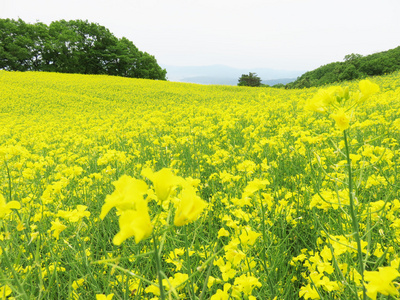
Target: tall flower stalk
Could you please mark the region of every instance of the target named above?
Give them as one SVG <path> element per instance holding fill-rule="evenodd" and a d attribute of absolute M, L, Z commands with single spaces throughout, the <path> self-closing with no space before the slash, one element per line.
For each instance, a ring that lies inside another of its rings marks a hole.
<path fill-rule="evenodd" d="M 363 292 L 363 299 L 366 299 L 366 291 L 364 283 L 364 262 L 360 235 L 359 231 L 358 210 L 358 206 L 356 202 L 353 181 L 352 167 L 350 155 L 350 149 L 348 139 L 348 132 L 351 126 L 351 117 L 355 109 L 369 98 L 373 94 L 379 91 L 379 86 L 368 80 L 362 80 L 359 84 L 359 91 L 351 94 L 348 87 L 344 88 L 337 86 L 333 86 L 327 89 L 323 89 L 319 90 L 315 97 L 306 104 L 306 109 L 320 113 L 327 114 L 334 120 L 337 128 L 343 132 L 343 139 L 344 139 L 347 174 L 348 195 L 349 199 L 348 210 L 351 221 L 352 234 L 357 246 L 357 262 L 358 266 L 357 270 L 361 276 Z"/>
<path fill-rule="evenodd" d="M 352 169 L 348 142 L 347 135 L 347 130 L 343 130 L 343 134 L 345 145 L 345 151 L 347 162 L 348 181 L 349 199 L 349 212 L 351 219 L 352 223 L 353 235 L 357 245 L 358 267 L 358 272 L 360 273 L 363 283 L 364 281 L 364 263 L 362 251 L 361 241 L 359 231 L 359 226 L 357 214 L 358 210 L 354 200 L 353 183 Z M 363 284 L 363 299 L 366 299 L 366 292 Z"/>

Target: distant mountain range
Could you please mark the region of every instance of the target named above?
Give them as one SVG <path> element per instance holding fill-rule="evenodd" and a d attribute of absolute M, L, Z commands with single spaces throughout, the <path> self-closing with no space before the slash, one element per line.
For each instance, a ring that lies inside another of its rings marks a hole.
<path fill-rule="evenodd" d="M 230 85 L 237 85 L 239 77 L 243 74 L 247 74 L 250 72 L 255 73 L 262 79 L 262 83 L 270 85 L 281 83 L 285 84 L 294 81 L 306 71 L 292 70 L 278 70 L 265 68 L 243 69 L 233 68 L 228 66 L 222 65 L 198 66 L 172 66 L 159 64 L 167 70 L 167 80 L 172 81 L 205 84 Z"/>

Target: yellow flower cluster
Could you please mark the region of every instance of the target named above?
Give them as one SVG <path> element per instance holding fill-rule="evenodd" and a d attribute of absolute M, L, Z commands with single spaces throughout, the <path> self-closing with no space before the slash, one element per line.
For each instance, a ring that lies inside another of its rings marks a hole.
<path fill-rule="evenodd" d="M 153 227 L 148 210 L 148 200 L 144 199 L 144 195 L 156 194 L 159 202 L 162 207 L 169 207 L 168 200 L 171 195 L 178 187 L 182 188 L 174 201 L 176 208 L 174 223 L 177 226 L 182 226 L 196 220 L 207 205 L 208 204 L 196 194 L 196 188 L 191 184 L 194 183 L 174 174 L 171 169 L 164 168 L 157 172 L 153 172 L 151 169 L 147 168 L 142 170 L 142 174 L 153 182 L 154 191 L 149 191 L 148 187 L 145 181 L 136 179 L 126 175 L 121 176 L 118 180 L 112 183 L 116 189 L 112 194 L 107 196 L 99 217 L 103 220 L 111 208 L 115 207 L 119 216 L 119 222 L 120 230 L 113 240 L 114 244 L 119 245 L 128 238 L 134 236 L 137 243 L 151 235 Z"/>
<path fill-rule="evenodd" d="M 323 113 L 330 113 L 336 124 L 339 130 L 345 130 L 349 128 L 352 111 L 355 107 L 367 100 L 372 95 L 377 93 L 381 90 L 378 85 L 367 79 L 359 81 L 359 92 L 350 93 L 348 87 L 343 88 L 340 86 L 332 86 L 326 89 L 320 89 L 316 95 L 306 104 L 306 108 L 312 111 Z"/>

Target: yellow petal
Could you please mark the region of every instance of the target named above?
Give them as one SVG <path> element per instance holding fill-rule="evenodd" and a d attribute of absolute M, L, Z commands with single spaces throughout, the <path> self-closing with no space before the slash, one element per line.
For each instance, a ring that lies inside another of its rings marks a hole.
<path fill-rule="evenodd" d="M 335 120 L 336 124 L 337 127 L 341 130 L 345 130 L 349 128 L 350 119 L 343 109 L 339 109 L 335 114 L 332 114 L 332 118 Z"/>

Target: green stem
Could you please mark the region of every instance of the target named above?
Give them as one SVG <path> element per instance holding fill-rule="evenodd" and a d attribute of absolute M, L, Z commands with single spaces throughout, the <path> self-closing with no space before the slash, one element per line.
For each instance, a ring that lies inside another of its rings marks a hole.
<path fill-rule="evenodd" d="M 118 265 L 106 262 L 104 262 L 104 264 L 109 266 L 113 268 L 121 271 L 135 278 L 141 280 L 139 281 L 144 282 L 149 285 L 156 286 L 157 286 L 157 284 L 151 281 L 147 280 L 147 279 L 132 272 L 119 266 Z"/>
<path fill-rule="evenodd" d="M 165 296 L 162 282 L 161 263 L 158 250 L 157 247 L 157 242 L 153 231 L 152 238 L 153 236 L 154 253 L 156 265 L 157 272 L 159 284 L 160 295 L 160 299 L 163 300 L 165 299 Z"/>
<path fill-rule="evenodd" d="M 265 214 L 265 208 L 263 203 L 262 196 L 261 192 L 259 191 L 260 206 L 262 217 L 262 236 L 263 240 L 262 247 L 261 255 L 263 267 L 268 279 L 267 279 L 271 289 L 271 291 L 274 291 L 275 289 L 270 276 L 266 259 L 266 241 Z"/>
<path fill-rule="evenodd" d="M 214 260 L 217 254 L 218 240 L 217 243 L 214 248 L 213 254 L 211 257 L 211 261 L 210 258 L 202 265 L 206 266 L 208 262 L 209 264 L 209 266 L 207 272 L 206 277 L 203 283 L 203 286 L 202 291 L 199 297 L 199 300 L 202 300 L 204 297 L 207 290 L 207 286 L 209 278 L 211 274 L 211 272 L 213 265 Z M 209 259 L 209 263 L 208 261 Z"/>
<path fill-rule="evenodd" d="M 260 194 L 260 202 L 262 218 L 262 230 L 263 244 L 261 256 L 263 263 L 264 269 L 266 270 L 268 269 L 266 259 L 266 254 L 265 245 L 266 239 L 265 220 L 265 209 L 262 201 L 262 197 Z"/>
<path fill-rule="evenodd" d="M 11 180 L 10 171 L 8 167 L 7 161 L 5 159 L 4 161 L 7 172 L 8 179 L 9 195 L 9 201 L 12 201 L 12 184 Z"/>
<path fill-rule="evenodd" d="M 348 142 L 347 137 L 347 132 L 345 129 L 343 132 L 344 137 L 346 154 L 347 162 L 348 175 L 349 183 L 348 181 L 349 191 L 349 198 L 350 204 L 349 208 L 350 216 L 352 220 L 352 225 L 354 233 L 354 237 L 356 241 L 357 245 L 357 250 L 358 256 L 359 266 L 358 270 L 361 276 L 363 283 L 364 281 L 364 267 L 362 250 L 361 245 L 361 241 L 359 233 L 359 229 L 356 211 L 356 206 L 354 202 L 353 187 L 352 172 L 350 154 Z M 366 299 L 366 290 L 363 284 L 363 299 Z"/>
<path fill-rule="evenodd" d="M 6 250 L 1 244 L 0 246 L 1 248 L 3 253 L 2 254 L 4 258 L 4 259 L 8 266 L 14 278 L 14 280 L 20 294 L 21 298 L 26 299 L 28 300 L 29 298 L 24 289 L 21 283 L 18 278 L 18 274 L 15 271 L 8 257 L 8 255 Z M 3 272 L 2 273 L 3 275 Z"/>
<path fill-rule="evenodd" d="M 187 226 L 184 226 L 184 239 L 186 251 L 185 250 L 186 261 L 187 267 L 188 277 L 191 277 L 192 274 L 191 269 L 190 259 L 188 242 L 187 235 Z M 190 280 L 189 284 L 190 288 L 189 290 L 191 294 L 191 299 L 194 299 L 194 293 L 193 280 Z"/>

